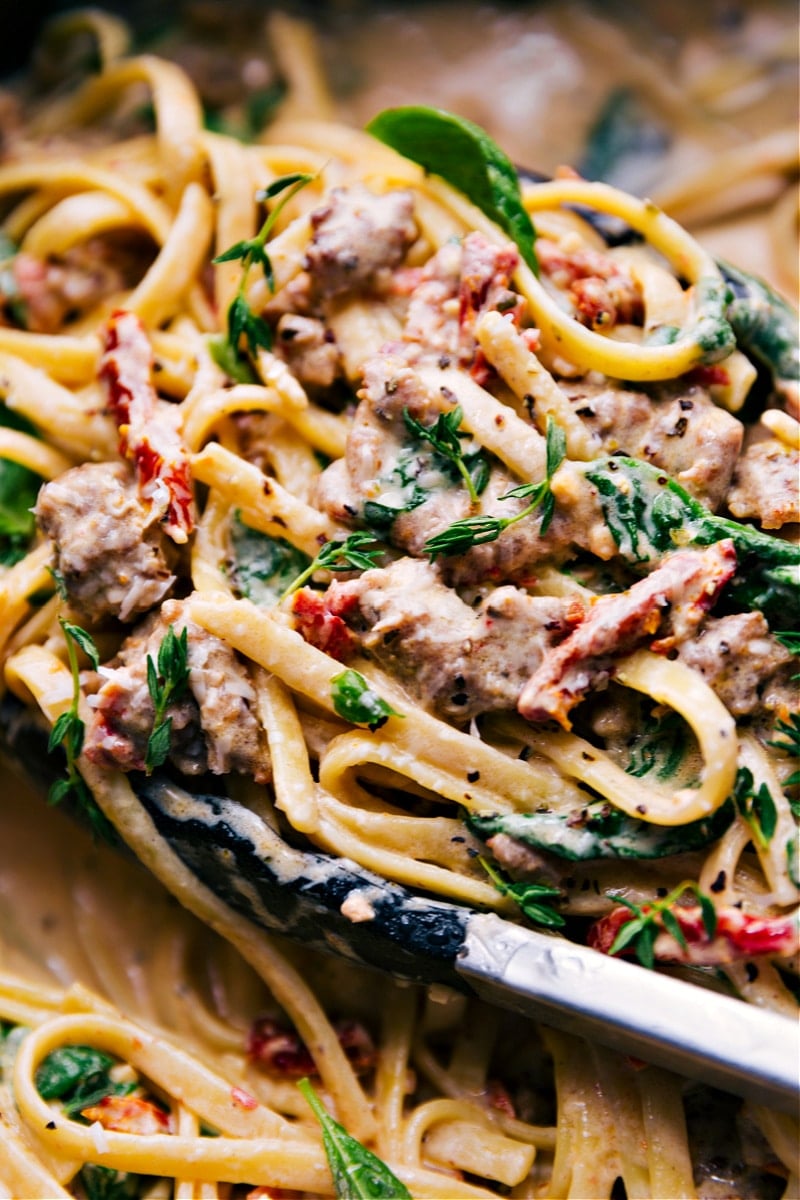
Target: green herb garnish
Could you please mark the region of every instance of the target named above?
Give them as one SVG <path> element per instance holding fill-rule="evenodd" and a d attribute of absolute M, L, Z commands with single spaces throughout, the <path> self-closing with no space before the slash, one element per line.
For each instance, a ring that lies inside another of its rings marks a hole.
<path fill-rule="evenodd" d="M 337 1200 L 411 1200 L 411 1195 L 405 1186 L 382 1160 L 346 1131 L 344 1127 L 331 1117 L 319 1099 L 308 1077 L 298 1081 L 298 1087 L 314 1113 L 322 1129 L 324 1147 L 334 1183 Z"/>
<path fill-rule="evenodd" d="M 674 480 L 654 465 L 625 457 L 610 457 L 588 463 L 583 469 L 587 479 L 596 489 L 604 518 L 622 557 L 633 565 L 652 562 L 684 545 L 707 546 L 729 538 L 734 543 L 740 566 L 746 559 L 747 569 L 740 572 L 728 587 L 727 593 L 737 607 L 759 609 L 769 620 L 785 622 L 788 613 L 799 611 L 797 600 L 800 577 L 800 547 L 730 519 L 718 516 L 706 508 Z"/>
<path fill-rule="evenodd" d="M 494 885 L 501 894 L 510 897 L 530 921 L 538 925 L 549 928 L 559 928 L 565 925 L 565 918 L 551 906 L 553 901 L 561 896 L 561 890 L 552 886 L 528 882 L 511 882 L 482 856 L 479 860 Z"/>
<path fill-rule="evenodd" d="M 794 656 L 800 656 L 800 631 L 777 631 L 774 635 L 779 642 Z"/>
<path fill-rule="evenodd" d="M 48 745 L 49 754 L 61 745 L 66 757 L 66 775 L 52 783 L 48 795 L 48 804 L 55 806 L 70 796 L 86 816 L 94 832 L 113 844 L 117 840 L 113 828 L 97 805 L 78 769 L 77 762 L 83 747 L 85 732 L 84 721 L 79 717 L 80 689 L 80 670 L 77 653 L 79 647 L 86 655 L 96 671 L 100 664 L 99 655 L 93 639 L 85 630 L 59 616 L 59 621 L 65 638 L 73 684 L 73 692 L 69 708 L 58 717 L 51 728 Z"/>
<path fill-rule="evenodd" d="M 358 531 L 341 540 L 332 540 L 324 544 L 317 555 L 283 592 L 280 598 L 281 601 L 305 584 L 318 569 L 326 569 L 334 572 L 353 570 L 366 570 L 375 566 L 377 558 L 382 554 L 382 549 L 364 550 L 363 547 L 376 544 L 374 535 L 366 531 Z"/>
<path fill-rule="evenodd" d="M 148 653 L 147 660 L 147 686 L 154 708 L 153 728 L 146 747 L 145 768 L 149 775 L 155 767 L 163 765 L 169 755 L 173 717 L 166 715 L 168 707 L 185 692 L 189 680 L 188 651 L 188 633 L 185 627 L 177 637 L 171 624 L 159 647 L 156 664 Z"/>
<path fill-rule="evenodd" d="M 733 794 L 734 801 L 739 812 L 750 828 L 754 840 L 760 848 L 766 849 L 777 827 L 777 812 L 774 800 L 766 784 L 762 782 L 759 788 L 755 789 L 753 775 L 749 768 L 740 767 L 737 771 Z"/>
<path fill-rule="evenodd" d="M 286 590 L 310 564 L 309 556 L 284 539 L 272 537 L 252 528 L 243 522 L 236 513 L 231 523 L 230 534 L 233 561 L 229 569 L 230 579 L 238 593 L 260 606 L 273 607 L 279 603 Z"/>
<path fill-rule="evenodd" d="M 713 901 L 701 891 L 696 883 L 689 881 L 681 884 L 666 897 L 640 906 L 619 895 L 612 894 L 613 900 L 629 909 L 635 915 L 621 927 L 609 951 L 609 955 L 616 955 L 626 948 L 633 949 L 640 963 L 651 970 L 655 963 L 654 945 L 662 926 L 685 951 L 688 947 L 685 936 L 672 909 L 688 890 L 695 898 L 700 906 L 703 925 L 709 939 L 713 939 L 716 929 L 717 918 Z"/>
<path fill-rule="evenodd" d="M 428 441 L 436 453 L 443 457 L 456 468 L 464 482 L 473 506 L 477 505 L 479 493 L 483 490 L 488 480 L 488 471 L 485 456 L 481 454 L 476 464 L 474 455 L 464 456 L 462 441 L 468 434 L 459 432 L 463 414 L 461 407 L 457 406 L 448 412 L 440 414 L 432 426 L 424 426 L 412 416 L 406 407 L 403 411 L 403 416 L 406 426 L 416 437 Z M 473 460 L 468 464 L 468 457 Z"/>
<path fill-rule="evenodd" d="M 734 295 L 727 309 L 727 318 L 733 328 L 739 346 L 766 365 L 776 379 L 793 380 L 800 378 L 800 341 L 797 312 L 764 281 L 725 261 L 719 263 L 724 277 L 733 290 Z"/>
<path fill-rule="evenodd" d="M 782 735 L 784 740 L 772 740 L 767 743 L 788 756 L 796 758 L 800 757 L 800 713 L 790 713 L 788 722 L 780 719 L 776 723 L 776 732 Z M 783 781 L 783 786 L 794 786 L 800 784 L 800 769 L 790 775 L 787 779 Z"/>
<path fill-rule="evenodd" d="M 364 677 L 357 671 L 349 669 L 331 678 L 331 694 L 335 712 L 344 719 L 356 724 L 365 725 L 373 732 L 383 726 L 390 716 L 402 718 L 403 714 L 399 713 L 386 701 L 370 688 Z"/>
<path fill-rule="evenodd" d="M 138 1200 L 142 1193 L 153 1181 L 147 1177 L 117 1170 L 94 1163 L 85 1163 L 78 1176 L 87 1200 Z"/>
<path fill-rule="evenodd" d="M 224 353 L 220 343 L 214 343 L 211 348 L 216 361 L 230 374 L 230 367 L 241 360 L 240 344 L 243 337 L 249 353 L 255 357 L 259 348 L 270 349 L 272 345 L 271 329 L 263 318 L 252 311 L 245 296 L 245 289 L 251 268 L 256 264 L 261 266 L 270 289 L 274 291 L 274 276 L 271 262 L 266 250 L 266 242 L 279 214 L 292 197 L 315 177 L 311 174 L 293 173 L 279 178 L 257 194 L 256 199 L 261 203 L 284 192 L 283 198 L 269 213 L 255 237 L 237 242 L 212 260 L 216 264 L 232 261 L 242 261 L 242 272 L 237 293 L 229 307 L 227 317 L 227 341 L 230 353 Z"/>
<path fill-rule="evenodd" d="M 0 565 L 10 566 L 22 559 L 26 554 L 35 530 L 35 519 L 32 509 L 36 502 L 42 479 L 33 471 L 9 459 L 0 458 Z M 10 428 L 36 436 L 36 428 L 23 417 L 0 403 L 0 426 Z"/>
<path fill-rule="evenodd" d="M 441 109 L 422 106 L 406 106 L 387 109 L 377 115 L 367 126 L 368 132 L 403 155 L 444 179 L 462 193 L 505 231 L 517 245 L 525 262 L 536 273 L 538 268 L 534 245 L 536 233 L 522 200 L 517 172 L 507 156 L 482 128 L 472 122 Z"/>
<path fill-rule="evenodd" d="M 477 515 L 456 522 L 426 541 L 424 548 L 433 561 L 439 555 L 456 555 L 464 553 L 473 547 L 496 540 L 505 529 L 530 515 L 541 505 L 540 535 L 545 535 L 555 512 L 555 499 L 551 488 L 553 476 L 565 458 L 566 450 L 566 437 L 561 427 L 548 416 L 546 431 L 546 478 L 538 483 L 525 484 L 511 490 L 498 499 L 529 498 L 529 504 L 513 517 L 500 518 L 489 515 Z"/>
<path fill-rule="evenodd" d="M 134 1081 L 119 1083 L 112 1080 L 109 1073 L 116 1062 L 112 1057 L 90 1046 L 77 1045 L 60 1047 L 49 1054 L 37 1070 L 35 1079 L 37 1090 L 45 1100 L 60 1099 L 67 1117 L 77 1117 L 82 1110 L 110 1095 L 127 1095 L 137 1087 Z"/>

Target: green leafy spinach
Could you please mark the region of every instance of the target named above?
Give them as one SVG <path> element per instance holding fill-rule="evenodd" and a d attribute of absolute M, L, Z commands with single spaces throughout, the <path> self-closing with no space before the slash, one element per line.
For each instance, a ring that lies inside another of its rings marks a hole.
<path fill-rule="evenodd" d="M 368 683 L 360 673 L 351 668 L 331 678 L 331 692 L 334 708 L 338 715 L 353 723 L 366 726 L 373 732 L 383 726 L 390 716 L 403 717 L 391 705 L 370 688 Z"/>
<path fill-rule="evenodd" d="M 302 1078 L 297 1085 L 319 1122 L 322 1129 L 324 1148 L 333 1179 L 336 1197 L 340 1200 L 411 1200 L 411 1195 L 405 1186 L 381 1159 L 346 1131 L 344 1127 L 330 1116 L 316 1094 L 308 1078 Z"/>
<path fill-rule="evenodd" d="M 403 155 L 444 179 L 462 193 L 505 231 L 517 245 L 525 262 L 536 273 L 538 267 L 534 246 L 535 230 L 522 200 L 517 172 L 507 156 L 481 127 L 465 119 L 441 109 L 422 106 L 405 106 L 383 110 L 367 126 L 368 132 Z"/>

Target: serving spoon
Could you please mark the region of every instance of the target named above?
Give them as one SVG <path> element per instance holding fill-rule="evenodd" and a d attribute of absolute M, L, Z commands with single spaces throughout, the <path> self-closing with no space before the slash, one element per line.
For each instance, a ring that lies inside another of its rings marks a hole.
<path fill-rule="evenodd" d="M 662 974 L 464 905 L 439 900 L 391 882 L 351 861 L 292 844 L 251 809 L 227 797 L 189 791 L 162 773 L 129 775 L 134 793 L 164 841 L 198 882 L 255 927 L 417 983 L 444 985 L 766 1105 L 795 1113 L 800 1097 L 800 1030 L 795 1022 L 723 994 Z M 49 776 L 45 731 L 14 697 L 6 697 L 0 710 L 0 736 L 6 755 L 41 791 Z"/>

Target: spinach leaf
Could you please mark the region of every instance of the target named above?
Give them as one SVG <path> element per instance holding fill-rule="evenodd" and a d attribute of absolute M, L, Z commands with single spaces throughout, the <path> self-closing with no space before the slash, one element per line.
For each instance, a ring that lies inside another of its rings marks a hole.
<path fill-rule="evenodd" d="M 123 1172 L 94 1163 L 86 1163 L 78 1175 L 87 1200 L 138 1200 L 148 1182 L 147 1177 Z"/>
<path fill-rule="evenodd" d="M 639 778 L 653 772 L 658 779 L 671 780 L 676 786 L 676 777 L 689 749 L 688 740 L 689 729 L 685 722 L 676 712 L 669 712 L 660 718 L 648 716 L 642 730 L 631 746 L 630 762 L 625 768 L 627 773 Z M 688 780 L 685 786 L 691 786 Z"/>
<path fill-rule="evenodd" d="M 110 1079 L 110 1072 L 116 1061 L 108 1055 L 90 1046 L 77 1045 L 61 1047 L 46 1057 L 37 1071 L 35 1080 L 37 1089 L 44 1099 L 59 1099 L 62 1103 L 66 1114 L 71 1118 L 79 1117 L 81 1110 L 95 1104 L 109 1095 L 123 1096 L 133 1091 L 137 1086 L 134 1081 L 117 1082 Z"/>
<path fill-rule="evenodd" d="M 31 510 L 35 504 L 42 481 L 36 473 L 12 461 L 0 458 L 0 565 L 12 565 L 24 557 L 35 530 L 35 520 Z M 0 404 L 0 426 L 32 434 L 36 433 L 34 426 L 24 418 L 5 406 Z"/>
<path fill-rule="evenodd" d="M 302 1078 L 297 1085 L 321 1125 L 323 1136 L 323 1143 L 334 1182 L 335 1193 L 339 1200 L 411 1200 L 411 1195 L 405 1186 L 382 1160 L 346 1131 L 344 1127 L 330 1116 L 317 1096 L 308 1078 Z"/>
<path fill-rule="evenodd" d="M 349 669 L 331 678 L 333 707 L 339 716 L 356 724 L 366 725 L 373 732 L 385 724 L 390 716 L 403 717 L 386 701 L 370 688 L 367 682 L 359 672 Z"/>
<path fill-rule="evenodd" d="M 46 1057 L 37 1071 L 35 1080 L 37 1089 L 45 1100 L 72 1098 L 79 1089 L 85 1088 L 90 1081 L 93 1090 L 97 1085 L 97 1081 L 103 1079 L 108 1083 L 108 1072 L 114 1064 L 114 1058 L 90 1046 L 77 1045 L 60 1047 Z"/>
<path fill-rule="evenodd" d="M 522 201 L 517 173 L 511 161 L 481 127 L 465 119 L 441 109 L 422 106 L 406 106 L 383 110 L 367 126 L 367 131 L 428 171 L 439 175 L 462 193 L 505 231 L 517 245 L 524 260 L 535 273 L 539 270 L 534 248 L 535 230 Z"/>
<path fill-rule="evenodd" d="M 727 318 L 734 330 L 739 345 L 771 370 L 776 379 L 800 380 L 800 336 L 797 313 L 788 303 L 762 280 L 727 262 L 720 262 L 720 267 L 733 292 L 733 298 L 727 309 Z"/>
<path fill-rule="evenodd" d="M 258 605 L 271 608 L 277 604 L 290 582 L 306 571 L 311 561 L 307 555 L 283 539 L 274 538 L 246 525 L 237 514 L 232 520 L 229 534 L 232 550 L 232 562 L 229 568 L 231 581 L 238 592 Z"/>
<path fill-rule="evenodd" d="M 684 545 L 707 546 L 730 537 L 736 547 L 740 571 L 727 591 L 736 607 L 761 609 L 769 621 L 780 625 L 787 624 L 787 617 L 796 614 L 795 623 L 800 620 L 800 607 L 797 602 L 800 579 L 800 547 L 730 519 L 713 514 L 676 482 L 652 464 L 625 457 L 611 457 L 592 461 L 584 468 L 586 477 L 596 488 L 605 521 L 623 557 L 633 564 L 648 563 Z"/>
<path fill-rule="evenodd" d="M 394 522 L 400 514 L 413 511 L 438 491 L 460 481 L 464 481 L 473 503 L 484 490 L 489 478 L 489 464 L 485 453 L 479 445 L 465 450 L 460 441 L 467 435 L 457 433 L 462 411 L 458 407 L 441 415 L 432 427 L 424 427 L 404 411 L 405 425 L 414 438 L 413 444 L 402 447 L 389 473 L 379 479 L 381 489 L 376 499 L 364 502 L 362 513 L 366 525 L 382 534 L 388 534 Z"/>
<path fill-rule="evenodd" d="M 730 825 L 734 817 L 733 805 L 726 803 L 710 817 L 676 827 L 659 826 L 631 818 L 619 810 L 598 801 L 577 812 L 532 812 L 467 816 L 466 823 L 471 832 L 484 841 L 500 833 L 569 861 L 582 861 L 596 859 L 656 859 L 701 848 L 718 839 Z"/>

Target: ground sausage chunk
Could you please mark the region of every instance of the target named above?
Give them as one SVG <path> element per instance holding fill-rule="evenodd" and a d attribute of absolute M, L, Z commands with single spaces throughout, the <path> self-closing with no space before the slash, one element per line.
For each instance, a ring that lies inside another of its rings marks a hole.
<path fill-rule="evenodd" d="M 55 566 L 63 579 L 72 604 L 92 625 L 112 617 L 127 623 L 151 609 L 168 595 L 176 578 L 169 567 L 175 556 L 159 522 L 153 519 L 152 506 L 141 501 L 133 474 L 126 464 L 112 462 L 77 466 L 41 488 L 35 510 L 38 526 L 54 542 Z"/>
<path fill-rule="evenodd" d="M 790 704 L 797 691 L 791 687 L 792 656 L 770 632 L 766 621 L 761 613 L 755 611 L 707 619 L 699 635 L 680 646 L 679 658 L 700 673 L 735 717 L 751 715 L 763 709 L 773 710 Z"/>
<path fill-rule="evenodd" d="M 554 597 L 532 597 L 512 586 L 497 589 L 474 609 L 440 581 L 436 568 L 426 562 L 405 557 L 386 568 L 369 570 L 356 580 L 331 585 L 328 594 L 332 611 L 340 613 L 356 634 L 362 650 L 404 681 L 422 700 L 447 717 L 462 721 L 489 710 L 513 709 L 528 674 L 540 663 L 545 652 L 568 633 L 583 611 L 573 612 L 570 602 Z"/>
<path fill-rule="evenodd" d="M 696 386 L 678 396 L 663 388 L 660 395 L 652 397 L 643 392 L 589 380 L 579 380 L 572 383 L 561 383 L 575 411 L 592 434 L 594 455 L 621 453 L 650 462 L 664 470 L 699 500 L 714 510 L 721 504 L 729 487 L 742 443 L 743 427 L 737 419 L 714 404 L 702 388 Z"/>
<path fill-rule="evenodd" d="M 238 772 L 252 775 L 261 783 L 269 777 L 268 758 L 264 735 L 254 715 L 255 693 L 246 669 L 229 646 L 185 618 L 183 602 L 167 600 L 158 614 L 153 614 L 126 639 L 115 659 L 100 671 L 101 685 L 89 701 L 94 709 L 94 720 L 87 733 L 86 752 L 91 759 L 124 770 L 144 770 L 147 741 L 153 727 L 154 709 L 147 682 L 147 657 L 157 662 L 158 650 L 170 624 L 178 636 L 184 628 L 188 629 L 189 688 L 169 707 L 167 715 L 172 718 L 170 762 L 186 775 Z"/>
<path fill-rule="evenodd" d="M 413 217 L 413 195 L 408 191 L 398 189 L 378 196 L 359 184 L 350 187 L 333 189 L 325 204 L 311 214 L 313 237 L 307 252 L 305 265 L 311 276 L 312 289 L 318 296 L 331 296 L 371 285 L 376 282 L 379 272 L 399 266 L 418 232 Z"/>
<path fill-rule="evenodd" d="M 738 518 L 756 518 L 765 530 L 777 529 L 786 524 L 800 521 L 800 452 L 775 437 L 752 442 L 737 463 L 727 501 L 731 513 Z"/>
<path fill-rule="evenodd" d="M 320 389 L 330 388 L 340 373 L 340 356 L 333 334 L 325 326 L 323 322 L 315 318 L 287 313 L 280 318 L 277 328 L 276 352 L 287 364 L 297 379 L 306 387 Z"/>

